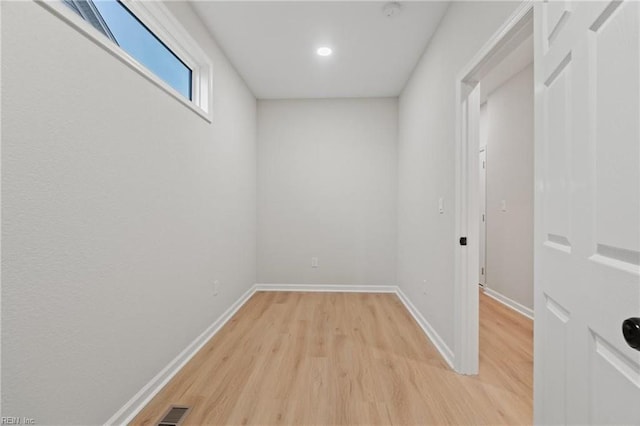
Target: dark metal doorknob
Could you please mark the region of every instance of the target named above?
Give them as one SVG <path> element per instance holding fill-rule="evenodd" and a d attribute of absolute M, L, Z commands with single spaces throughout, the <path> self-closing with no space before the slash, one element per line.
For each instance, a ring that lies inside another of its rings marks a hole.
<path fill-rule="evenodd" d="M 632 348 L 640 351 L 640 318 L 628 318 L 623 322 L 622 326 L 622 330 L 624 338 L 628 345 Z"/>

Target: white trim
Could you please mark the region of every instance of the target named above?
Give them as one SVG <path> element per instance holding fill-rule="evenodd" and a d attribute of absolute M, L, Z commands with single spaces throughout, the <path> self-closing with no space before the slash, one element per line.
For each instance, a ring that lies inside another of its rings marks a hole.
<path fill-rule="evenodd" d="M 534 311 L 531 309 L 511 299 L 492 289 L 486 286 L 483 287 L 483 291 L 486 295 L 499 302 L 511 309 L 528 318 L 534 321 Z"/>
<path fill-rule="evenodd" d="M 192 71 L 192 96 L 193 100 L 189 100 L 110 40 L 59 0 L 35 0 L 35 2 L 68 24 L 88 39 L 187 107 L 210 123 L 212 122 L 211 112 L 212 62 L 198 44 L 171 13 L 166 6 L 159 2 L 150 2 L 126 0 L 121 0 L 125 6 L 184 62 Z"/>
<path fill-rule="evenodd" d="M 387 286 L 373 285 L 336 285 L 292 284 L 258 284 L 254 285 L 249 289 L 209 327 L 141 389 L 104 424 L 107 425 L 122 425 L 130 423 L 135 417 L 169 382 L 215 335 L 257 291 L 274 292 L 296 291 L 301 292 L 342 292 L 365 293 L 388 293 L 396 295 L 421 328 L 430 342 L 434 345 L 450 368 L 454 370 L 454 354 L 441 337 L 411 302 L 398 286 L 391 285 Z"/>
<path fill-rule="evenodd" d="M 2 336 L 2 320 L 1 322 L 2 314 L 2 278 L 6 269 L 0 263 L 0 336 Z M 1 220 L 2 218 L 2 209 L 0 209 L 0 235 L 2 235 L 2 224 L 5 223 Z M 0 337 L 0 367 L 2 364 L 2 340 Z M 2 1 L 0 1 L 0 22 L 2 22 L 2 5 Z M 0 395 L 3 395 L 2 390 L 2 380 L 1 378 L 2 374 L 0 374 Z M 2 258 L 2 242 L 0 238 L 0 258 Z M 2 399 L 0 396 L 0 414 L 1 416 L 2 410 Z M 2 145 L 0 142 L 0 159 L 3 157 L 1 153 L 2 149 Z M 0 125 L 0 141 L 2 140 L 2 131 Z M 2 167 L 2 161 L 0 161 L 0 176 L 2 175 L 1 171 Z M 2 117 L 1 106 L 2 102 L 0 102 L 0 117 Z M 2 74 L 1 69 L 3 67 L 0 67 L 0 81 L 2 81 L 1 74 Z M 1 40 L 2 36 L 0 30 L 0 46 L 2 46 Z M 2 89 L 0 86 L 0 99 L 2 96 Z M 1 61 L 1 51 L 0 53 L 0 63 Z M 0 182 L 0 190 L 2 185 Z M 1 199 L 0 202 L 1 205 Z"/>
<path fill-rule="evenodd" d="M 269 291 L 284 292 L 288 291 L 309 292 L 342 292 L 365 293 L 391 293 L 396 295 L 421 328 L 426 336 L 435 347 L 452 370 L 454 369 L 454 353 L 441 337 L 402 291 L 398 286 L 364 285 L 326 285 L 304 284 L 259 284 L 254 285 L 255 291 Z"/>
<path fill-rule="evenodd" d="M 257 283 L 255 286 L 255 291 L 275 291 L 308 292 L 342 292 L 365 293 L 397 293 L 397 286 L 358 285 L 343 285 L 307 284 L 273 284 Z"/>
<path fill-rule="evenodd" d="M 514 49 L 530 36 L 533 29 L 531 25 L 532 21 L 534 0 L 521 0 L 521 4 L 518 7 L 496 32 L 490 38 L 467 64 L 458 74 L 458 80 L 472 84 L 477 82 L 484 77 Z M 532 20 L 526 19 L 528 15 Z"/>
<path fill-rule="evenodd" d="M 455 370 L 462 374 L 478 374 L 479 351 L 478 330 L 479 326 L 477 285 L 479 272 L 477 268 L 479 248 L 478 228 L 476 224 L 479 211 L 478 196 L 472 192 L 477 185 L 477 178 L 469 173 L 469 153 L 476 153 L 480 147 L 475 145 L 477 138 L 468 139 L 468 121 L 475 118 L 475 111 L 468 112 L 466 108 L 477 107 L 466 102 L 472 88 L 477 86 L 479 80 L 532 30 L 531 26 L 534 0 L 524 0 L 500 28 L 477 53 L 469 63 L 459 72 L 455 81 L 456 129 L 456 179 L 455 240 L 466 235 L 468 244 L 465 248 L 456 244 L 455 256 L 454 299 L 454 350 L 456 363 Z M 472 122 L 469 127 L 474 126 Z"/>
<path fill-rule="evenodd" d="M 122 425 L 130 423 L 133 419 L 152 399 L 189 361 L 192 357 L 202 349 L 208 342 L 233 316 L 251 297 L 256 292 L 255 285 L 248 290 L 212 324 L 200 335 L 193 341 L 175 358 L 141 389 L 119 410 L 108 420 L 106 421 L 105 425 Z"/>
<path fill-rule="evenodd" d="M 431 325 L 421 314 L 399 287 L 396 287 L 396 294 L 417 323 L 431 342 L 436 348 L 452 370 L 454 369 L 455 361 L 454 363 L 455 356 L 453 352 Z"/>

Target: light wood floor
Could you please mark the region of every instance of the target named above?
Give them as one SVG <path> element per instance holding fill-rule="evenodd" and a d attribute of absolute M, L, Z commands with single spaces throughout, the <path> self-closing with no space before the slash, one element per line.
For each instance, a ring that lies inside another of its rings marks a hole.
<path fill-rule="evenodd" d="M 183 425 L 215 424 L 220 425 L 323 425 L 530 424 L 532 420 L 532 322 L 481 294 L 481 341 L 480 374 L 476 376 L 460 376 L 450 370 L 396 296 L 391 294 L 305 293 L 259 292 L 255 294 L 223 328 L 147 406 L 131 423 L 137 425 L 156 424 L 170 404 L 183 404 L 193 407 Z"/>

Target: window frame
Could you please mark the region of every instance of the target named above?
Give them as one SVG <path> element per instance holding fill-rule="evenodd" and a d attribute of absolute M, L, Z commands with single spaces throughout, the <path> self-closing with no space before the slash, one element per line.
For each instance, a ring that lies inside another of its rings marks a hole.
<path fill-rule="evenodd" d="M 192 100 L 188 99 L 125 51 L 119 46 L 59 0 L 34 0 L 39 4 L 70 25 L 87 38 L 154 84 L 210 123 L 212 122 L 211 106 L 212 72 L 212 63 L 204 51 L 173 15 L 165 5 L 160 2 L 148 2 L 129 0 L 119 0 L 130 12 L 192 71 L 191 78 L 191 88 Z"/>

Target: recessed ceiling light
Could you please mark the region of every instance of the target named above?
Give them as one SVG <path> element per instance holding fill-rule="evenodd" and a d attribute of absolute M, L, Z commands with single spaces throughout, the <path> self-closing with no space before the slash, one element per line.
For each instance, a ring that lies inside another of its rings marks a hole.
<path fill-rule="evenodd" d="M 332 53 L 332 49 L 328 47 L 321 47 L 317 49 L 317 54 L 320 56 L 330 56 Z"/>

